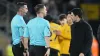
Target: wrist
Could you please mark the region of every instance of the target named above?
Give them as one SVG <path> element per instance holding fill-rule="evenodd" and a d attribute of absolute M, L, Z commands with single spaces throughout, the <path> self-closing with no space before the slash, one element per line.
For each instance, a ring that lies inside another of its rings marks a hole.
<path fill-rule="evenodd" d="M 24 48 L 24 50 L 28 50 L 28 48 Z"/>
<path fill-rule="evenodd" d="M 79 53 L 82 55 L 84 55 L 84 53 Z"/>
<path fill-rule="evenodd" d="M 28 48 L 24 48 L 24 49 L 25 54 L 27 50 L 28 52 Z"/>
<path fill-rule="evenodd" d="M 48 46 L 45 48 L 50 49 L 50 47 Z"/>

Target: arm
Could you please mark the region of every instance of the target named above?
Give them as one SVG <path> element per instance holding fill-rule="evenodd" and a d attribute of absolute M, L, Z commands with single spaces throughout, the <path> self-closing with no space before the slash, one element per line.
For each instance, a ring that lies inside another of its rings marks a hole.
<path fill-rule="evenodd" d="M 50 26 L 48 21 L 47 23 L 44 30 L 44 36 L 46 44 L 47 50 L 44 56 L 49 56 L 50 52 L 50 34 L 51 36 L 50 31 Z"/>
<path fill-rule="evenodd" d="M 51 32 L 50 34 L 50 29 L 49 25 L 47 25 L 44 30 L 44 34 L 45 38 L 44 36 L 46 43 L 47 47 L 50 47 L 50 38 Z"/>
<path fill-rule="evenodd" d="M 57 31 L 61 33 L 59 33 L 60 39 L 65 39 L 70 40 L 71 38 L 71 31 L 70 33 L 71 30 L 69 26 L 68 26 L 64 28 L 62 28 L 61 29 L 63 29 L 59 31 Z M 64 29 L 66 30 L 62 30 Z"/>
<path fill-rule="evenodd" d="M 23 39 L 24 41 L 23 40 L 24 50 L 23 55 L 25 56 L 29 56 L 28 45 L 29 34 L 28 23 L 26 27 L 25 26 L 23 37 L 24 37 Z"/>
<path fill-rule="evenodd" d="M 24 49 L 28 49 L 28 38 L 24 38 L 24 44 L 23 42 L 24 46 Z"/>
<path fill-rule="evenodd" d="M 93 38 L 93 34 L 92 29 L 88 24 L 85 28 L 86 28 L 85 35 L 84 48 L 83 46 L 82 52 L 85 56 L 86 54 L 90 49 L 91 51 L 92 42 Z"/>
<path fill-rule="evenodd" d="M 46 45 L 46 47 L 50 47 L 50 38 L 49 37 L 45 37 Z"/>
<path fill-rule="evenodd" d="M 45 37 L 45 40 L 47 45 L 46 46 L 47 50 L 44 56 L 49 56 L 50 54 L 50 38 L 49 37 Z"/>
<path fill-rule="evenodd" d="M 28 39 L 29 35 L 29 31 L 27 30 L 29 30 L 27 26 L 24 31 L 24 48 L 27 49 L 28 49 L 28 41 L 29 37 Z"/>
<path fill-rule="evenodd" d="M 21 41 L 23 45 L 24 37 L 23 36 L 24 30 L 21 26 L 19 29 L 19 30 Z"/>
<path fill-rule="evenodd" d="M 18 24 L 20 36 L 22 44 L 23 44 L 24 38 L 23 36 L 25 27 L 26 27 L 26 24 L 24 20 L 19 20 L 17 26 Z"/>
<path fill-rule="evenodd" d="M 60 36 L 64 38 L 62 39 L 65 39 L 70 40 L 71 38 L 71 33 L 66 31 L 64 35 L 62 32 Z"/>

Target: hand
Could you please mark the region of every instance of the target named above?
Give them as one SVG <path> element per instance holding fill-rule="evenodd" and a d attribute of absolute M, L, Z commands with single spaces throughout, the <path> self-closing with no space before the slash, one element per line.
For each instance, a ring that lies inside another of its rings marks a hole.
<path fill-rule="evenodd" d="M 50 49 L 47 49 L 47 50 L 44 56 L 49 56 L 50 54 Z"/>
<path fill-rule="evenodd" d="M 57 35 L 61 35 L 61 32 L 57 30 L 54 30 L 54 33 Z"/>
<path fill-rule="evenodd" d="M 24 43 L 24 37 L 21 37 L 21 41 L 23 45 Z"/>
<path fill-rule="evenodd" d="M 29 56 L 29 51 L 28 50 L 22 54 L 25 56 Z"/>
<path fill-rule="evenodd" d="M 82 53 L 80 53 L 79 56 L 86 56 Z"/>

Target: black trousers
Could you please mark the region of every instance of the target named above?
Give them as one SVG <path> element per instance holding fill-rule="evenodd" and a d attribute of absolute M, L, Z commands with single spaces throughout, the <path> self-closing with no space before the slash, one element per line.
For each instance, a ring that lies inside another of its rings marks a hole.
<path fill-rule="evenodd" d="M 55 49 L 51 48 L 50 49 L 50 56 L 58 56 L 58 53 L 59 51 Z"/>
<path fill-rule="evenodd" d="M 69 56 L 69 54 L 61 54 L 61 56 Z"/>
<path fill-rule="evenodd" d="M 14 56 L 23 56 L 23 54 L 24 48 L 22 44 L 21 43 L 21 47 L 20 44 L 16 44 L 18 45 L 12 45 L 12 49 L 13 53 Z"/>
<path fill-rule="evenodd" d="M 46 52 L 46 50 L 45 46 L 43 46 L 31 45 L 29 49 L 29 55 L 32 56 L 44 56 Z"/>
<path fill-rule="evenodd" d="M 99 51 L 98 55 L 100 56 L 100 42 L 99 45 L 99 49 L 98 47 Z"/>
<path fill-rule="evenodd" d="M 79 55 L 81 52 L 77 53 L 70 53 L 70 56 L 79 56 Z M 91 50 L 90 52 L 89 52 L 84 56 L 92 56 Z"/>

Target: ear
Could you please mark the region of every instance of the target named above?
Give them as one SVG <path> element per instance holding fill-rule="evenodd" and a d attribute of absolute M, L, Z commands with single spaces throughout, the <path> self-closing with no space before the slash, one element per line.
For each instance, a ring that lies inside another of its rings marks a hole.
<path fill-rule="evenodd" d="M 39 9 L 41 10 L 39 11 L 43 13 L 43 9 Z"/>
<path fill-rule="evenodd" d="M 19 11 L 23 11 L 23 8 L 20 8 Z"/>

